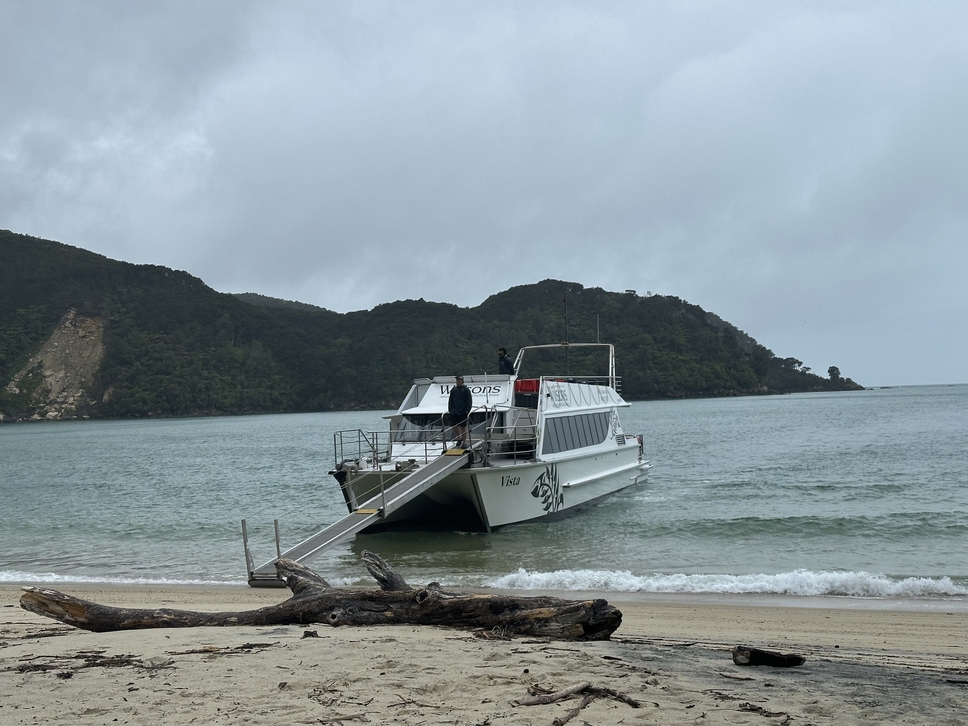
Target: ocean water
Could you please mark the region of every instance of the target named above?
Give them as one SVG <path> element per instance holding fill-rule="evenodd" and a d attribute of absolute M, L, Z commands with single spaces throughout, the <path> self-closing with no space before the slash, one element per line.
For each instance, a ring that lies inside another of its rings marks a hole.
<path fill-rule="evenodd" d="M 626 432 L 642 433 L 654 467 L 647 480 L 563 521 L 510 526 L 492 533 L 410 531 L 360 535 L 307 563 L 334 584 L 367 583 L 359 555 L 366 549 L 379 553 L 412 583 L 438 582 L 451 586 L 635 593 L 740 593 L 968 602 L 968 385 L 889 388 L 858 392 L 634 403 L 622 416 Z M 284 549 L 344 514 L 341 494 L 328 472 L 333 466 L 333 432 L 343 429 L 384 430 L 383 412 L 342 413 L 124 421 L 51 422 L 0 426 L 0 582 L 244 583 L 246 577 L 240 522 L 245 517 L 256 565 L 274 557 L 273 520 L 278 519 Z"/>

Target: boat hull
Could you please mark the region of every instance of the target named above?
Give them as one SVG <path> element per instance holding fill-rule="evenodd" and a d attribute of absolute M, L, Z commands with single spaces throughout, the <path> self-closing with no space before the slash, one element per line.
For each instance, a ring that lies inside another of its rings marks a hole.
<path fill-rule="evenodd" d="M 636 449 L 630 448 L 546 462 L 537 462 L 510 467 L 481 469 L 475 476 L 486 519 L 485 524 L 492 528 L 514 523 L 553 518 L 576 511 L 608 495 L 637 483 L 644 474 Z"/>
<path fill-rule="evenodd" d="M 373 530 L 409 520 L 423 520 L 429 525 L 456 529 L 476 520 L 482 530 L 490 530 L 507 525 L 566 516 L 602 498 L 643 480 L 649 467 L 649 463 L 640 461 L 637 447 L 630 447 L 560 458 L 553 461 L 531 461 L 502 466 L 470 466 L 452 473 L 415 499 L 390 512 Z M 379 471 L 360 471 L 344 483 L 349 503 L 371 497 L 381 486 Z"/>

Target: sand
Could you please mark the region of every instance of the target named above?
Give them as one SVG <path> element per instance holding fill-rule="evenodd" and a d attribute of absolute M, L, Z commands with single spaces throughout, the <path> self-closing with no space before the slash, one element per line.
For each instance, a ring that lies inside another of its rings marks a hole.
<path fill-rule="evenodd" d="M 923 604 L 769 598 L 607 597 L 624 612 L 623 624 L 610 641 L 587 643 L 487 639 L 459 630 L 410 626 L 339 628 L 317 625 L 149 630 L 97 634 L 78 630 L 20 609 L 18 586 L 0 586 L 0 725 L 29 724 L 457 724 L 553 724 L 581 704 L 580 697 L 545 705 L 513 705 L 534 690 L 557 690 L 582 682 L 624 694 L 640 703 L 637 709 L 615 698 L 596 698 L 568 722 L 572 724 L 839 724 L 962 724 L 968 721 L 968 608 L 964 602 Z M 104 604 L 132 607 L 171 607 L 196 610 L 243 610 L 283 601 L 289 592 L 238 587 L 100 587 L 60 585 L 62 591 Z M 802 654 L 807 663 L 795 668 L 743 667 L 732 664 L 730 648 L 738 644 Z"/>

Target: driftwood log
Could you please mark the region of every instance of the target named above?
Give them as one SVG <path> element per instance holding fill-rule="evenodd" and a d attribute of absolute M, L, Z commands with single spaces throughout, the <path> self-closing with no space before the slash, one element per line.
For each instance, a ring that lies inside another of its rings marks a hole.
<path fill-rule="evenodd" d="M 276 563 L 278 573 L 292 592 L 292 597 L 279 604 L 249 611 L 212 613 L 166 609 L 134 609 L 105 606 L 45 588 L 25 587 L 19 603 L 24 609 L 83 629 L 97 632 L 168 627 L 304 624 L 319 623 L 333 626 L 398 624 L 433 625 L 484 631 L 501 635 L 541 636 L 561 640 L 605 640 L 620 626 L 623 613 L 603 600 L 572 601 L 551 597 L 524 597 L 446 592 L 436 582 L 421 588 L 413 588 L 376 554 L 364 552 L 364 562 L 380 586 L 380 590 L 332 588 L 319 574 L 294 561 L 283 559 Z"/>
<path fill-rule="evenodd" d="M 732 658 L 734 663 L 738 665 L 752 666 L 795 667 L 801 665 L 805 662 L 805 658 L 797 654 L 784 654 L 772 651 L 763 650 L 746 646 L 737 646 L 732 649 Z"/>

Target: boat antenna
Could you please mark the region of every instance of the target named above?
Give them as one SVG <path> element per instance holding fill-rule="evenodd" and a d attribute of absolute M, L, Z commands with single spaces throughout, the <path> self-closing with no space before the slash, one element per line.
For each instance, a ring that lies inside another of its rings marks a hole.
<path fill-rule="evenodd" d="M 567 301 L 567 289 L 565 289 L 563 293 L 564 311 L 564 324 L 565 328 L 564 332 L 565 360 L 566 368 L 565 373 L 566 377 L 569 373 L 569 359 L 568 355 L 569 351 L 568 344 L 568 324 Z"/>

